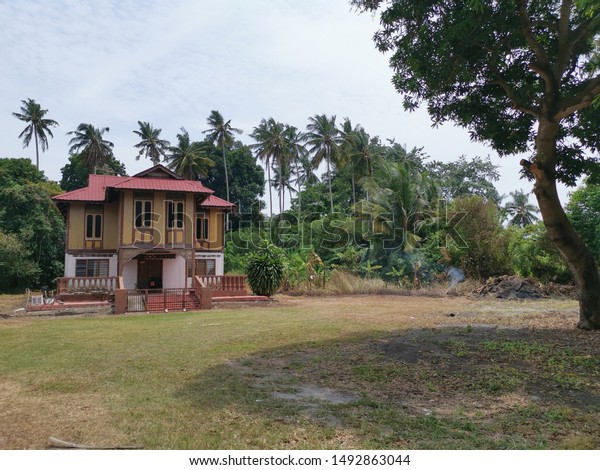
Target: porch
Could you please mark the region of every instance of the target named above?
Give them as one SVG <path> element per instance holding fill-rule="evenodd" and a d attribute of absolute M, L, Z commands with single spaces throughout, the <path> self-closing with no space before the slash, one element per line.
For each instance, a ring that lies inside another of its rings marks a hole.
<path fill-rule="evenodd" d="M 113 304 L 115 313 L 182 311 L 206 309 L 211 309 L 214 303 L 222 302 L 259 301 L 269 300 L 265 297 L 252 295 L 248 290 L 246 276 L 242 275 L 197 275 L 192 278 L 192 288 L 146 288 L 124 289 L 123 277 L 70 277 L 58 278 L 56 300 L 62 303 L 67 302 L 94 303 L 100 300 L 109 301 Z M 46 308 L 52 308 L 49 304 Z"/>

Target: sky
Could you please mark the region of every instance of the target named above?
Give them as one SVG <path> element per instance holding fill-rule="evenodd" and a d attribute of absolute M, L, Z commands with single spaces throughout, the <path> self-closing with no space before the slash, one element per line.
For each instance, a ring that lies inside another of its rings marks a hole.
<path fill-rule="evenodd" d="M 467 131 L 449 123 L 434 129 L 425 109 L 410 113 L 402 109 L 402 98 L 393 89 L 387 57 L 377 51 L 371 39 L 378 26 L 378 19 L 369 14 L 357 14 L 346 0 L 167 0 L 17 0 L 0 0 L 0 124 L 1 134 L 0 157 L 29 157 L 35 162 L 35 145 L 23 149 L 19 134 L 26 125 L 12 116 L 27 97 L 36 100 L 60 126 L 54 129 L 47 151 L 40 155 L 40 167 L 50 179 L 60 181 L 62 168 L 68 161 L 69 135 L 81 122 L 111 128 L 104 138 L 114 143 L 114 156 L 125 164 L 129 175 L 152 166 L 147 159 L 136 161 L 137 121 L 149 122 L 162 130 L 161 137 L 174 142 L 181 127 L 185 127 L 193 140 L 202 140 L 210 110 L 217 110 L 245 133 L 239 138 L 245 143 L 253 143 L 249 135 L 261 119 L 270 117 L 305 130 L 308 117 L 318 114 L 336 115 L 340 123 L 347 117 L 384 141 L 392 139 L 408 148 L 419 147 L 433 160 L 450 161 L 464 154 L 469 158 L 490 156 L 500 166 L 501 180 L 495 184 L 502 195 L 521 188 L 530 193 L 532 184 L 519 178 L 519 155 L 501 159 L 485 144 L 471 142 Z M 560 188 L 561 199 L 566 202 L 567 189 Z"/>

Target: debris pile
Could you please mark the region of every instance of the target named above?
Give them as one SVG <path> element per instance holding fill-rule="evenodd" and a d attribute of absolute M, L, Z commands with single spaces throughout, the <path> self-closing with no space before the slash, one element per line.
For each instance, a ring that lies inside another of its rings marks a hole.
<path fill-rule="evenodd" d="M 470 297 L 475 298 L 479 298 L 487 296 L 491 296 L 502 299 L 535 299 L 544 298 L 552 296 L 559 296 L 575 298 L 577 293 L 574 286 L 566 286 L 553 283 L 547 284 L 543 284 L 536 281 L 515 276 L 504 275 L 490 278 L 480 287 L 476 289 L 471 293 Z"/>

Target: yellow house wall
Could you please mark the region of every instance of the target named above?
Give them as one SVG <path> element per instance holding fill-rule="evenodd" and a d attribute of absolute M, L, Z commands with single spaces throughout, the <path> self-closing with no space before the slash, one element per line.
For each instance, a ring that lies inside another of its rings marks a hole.
<path fill-rule="evenodd" d="M 133 225 L 134 221 L 133 200 L 133 196 L 132 192 L 127 191 L 122 194 L 122 211 L 123 211 L 121 232 L 122 242 L 123 245 L 129 245 L 133 244 Z"/>
<path fill-rule="evenodd" d="M 155 192 L 152 197 L 154 215 L 153 219 L 152 230 L 134 230 L 134 191 L 123 191 L 120 201 L 104 204 L 103 234 L 102 249 L 107 250 L 117 250 L 120 245 L 131 245 L 135 243 L 151 243 L 155 246 L 159 246 L 168 241 L 173 242 L 166 239 L 167 221 L 166 207 L 167 193 L 163 192 Z M 196 202 L 193 194 L 185 194 L 184 240 L 178 239 L 174 242 L 179 244 L 183 241 L 188 246 L 196 246 L 196 249 L 208 249 L 212 251 L 219 251 L 223 249 L 224 214 L 220 209 L 212 208 L 208 209 L 209 219 L 209 235 L 210 247 L 195 244 Z M 68 250 L 85 250 L 84 241 L 85 219 L 85 203 L 74 202 L 69 205 L 68 224 Z"/>
<path fill-rule="evenodd" d="M 119 202 L 112 202 L 104 205 L 103 238 L 103 249 L 117 250 L 119 243 Z"/>
<path fill-rule="evenodd" d="M 210 246 L 211 250 L 219 250 L 223 249 L 222 242 L 223 238 L 224 222 L 224 214 L 220 210 L 216 209 L 210 209 L 209 218 L 209 234 Z"/>
<path fill-rule="evenodd" d="M 185 201 L 185 220 L 184 224 L 185 236 L 185 243 L 188 245 L 193 246 L 195 241 L 195 232 L 196 208 L 195 199 L 193 194 L 186 194 Z"/>
<path fill-rule="evenodd" d="M 72 203 L 69 205 L 68 224 L 68 243 L 67 250 L 80 250 L 84 248 L 84 230 L 85 208 L 85 203 Z"/>
<path fill-rule="evenodd" d="M 151 235 L 151 243 L 156 246 L 163 244 L 166 237 L 166 226 L 167 222 L 166 213 L 166 196 L 165 192 L 155 192 L 153 198 L 153 212 L 154 212 L 152 225 L 153 229 L 153 233 Z"/>

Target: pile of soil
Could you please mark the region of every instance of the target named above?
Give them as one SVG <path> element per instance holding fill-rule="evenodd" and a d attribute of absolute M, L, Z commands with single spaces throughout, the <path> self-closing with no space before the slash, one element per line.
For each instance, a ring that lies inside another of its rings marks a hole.
<path fill-rule="evenodd" d="M 475 298 L 479 298 L 487 296 L 491 296 L 502 299 L 535 299 L 558 296 L 563 297 L 576 298 L 577 292 L 575 286 L 555 284 L 555 283 L 543 284 L 534 280 L 513 276 L 505 275 L 489 278 L 483 285 L 476 289 L 471 293 L 470 297 Z"/>

